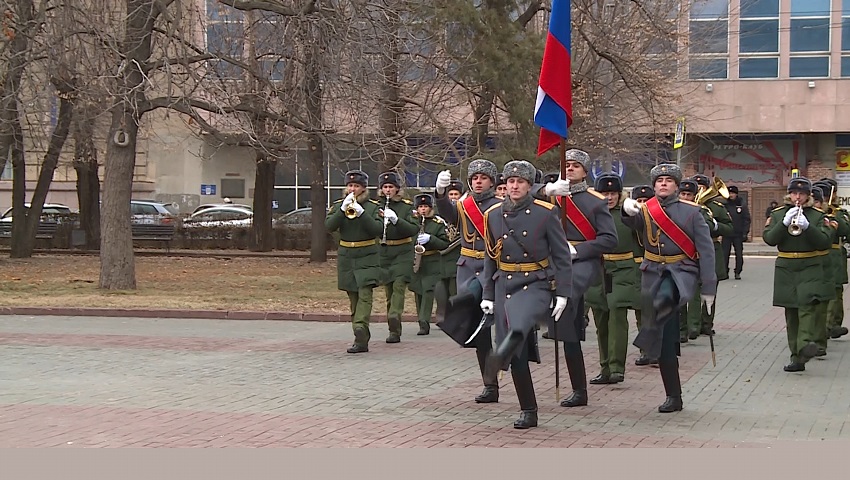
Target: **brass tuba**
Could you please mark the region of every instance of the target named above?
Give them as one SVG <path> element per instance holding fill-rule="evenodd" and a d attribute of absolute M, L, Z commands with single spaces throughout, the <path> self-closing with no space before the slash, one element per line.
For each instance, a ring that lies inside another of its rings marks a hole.
<path fill-rule="evenodd" d="M 702 205 L 709 199 L 713 198 L 718 195 L 722 196 L 725 200 L 729 198 L 729 192 L 726 185 L 719 176 L 715 176 L 711 186 L 703 190 L 696 195 L 695 202 Z"/>

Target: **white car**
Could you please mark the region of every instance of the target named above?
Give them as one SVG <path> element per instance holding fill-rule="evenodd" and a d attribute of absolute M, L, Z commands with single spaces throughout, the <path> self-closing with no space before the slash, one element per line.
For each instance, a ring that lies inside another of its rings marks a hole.
<path fill-rule="evenodd" d="M 57 204 L 45 203 L 43 206 L 41 215 L 42 219 L 49 218 L 53 216 L 67 216 L 74 212 L 68 206 L 61 204 Z M 2 215 L 0 218 L 0 222 L 12 222 L 13 218 L 12 207 L 9 207 Z M 30 209 L 30 203 L 25 203 L 25 208 Z"/>
<path fill-rule="evenodd" d="M 192 215 L 196 214 L 203 211 L 211 208 L 222 207 L 236 207 L 251 211 L 253 211 L 253 207 L 248 205 L 241 204 L 227 203 L 212 203 L 198 206 L 192 213 Z"/>
<path fill-rule="evenodd" d="M 234 227 L 237 228 L 251 228 L 253 219 L 253 212 L 242 207 L 234 206 L 214 206 L 193 214 L 184 220 L 183 224 L 184 228 Z"/>

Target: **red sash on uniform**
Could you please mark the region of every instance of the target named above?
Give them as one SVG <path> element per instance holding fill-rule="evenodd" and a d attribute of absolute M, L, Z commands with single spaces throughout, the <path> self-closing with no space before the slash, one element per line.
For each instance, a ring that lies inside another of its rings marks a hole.
<path fill-rule="evenodd" d="M 471 221 L 475 228 L 482 237 L 484 237 L 484 217 L 473 197 L 471 195 L 459 202 L 462 206 L 467 218 Z"/>
<path fill-rule="evenodd" d="M 556 197 L 557 202 L 562 208 L 566 208 L 566 214 L 567 218 L 577 229 L 582 236 L 587 240 L 592 240 L 596 239 L 596 233 L 591 223 L 590 222 L 577 206 L 570 196 Z M 563 207 L 565 203 L 567 207 Z"/>
<path fill-rule="evenodd" d="M 692 260 L 696 259 L 697 255 L 696 247 L 692 239 L 674 222 L 669 217 L 659 203 L 657 197 L 653 197 L 644 203 L 651 218 L 658 226 L 661 231 L 665 234 Z"/>

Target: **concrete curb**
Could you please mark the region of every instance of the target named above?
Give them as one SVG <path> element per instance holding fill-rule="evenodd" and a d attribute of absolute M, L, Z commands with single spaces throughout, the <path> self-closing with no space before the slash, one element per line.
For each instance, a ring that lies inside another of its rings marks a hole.
<path fill-rule="evenodd" d="M 307 312 L 261 311 L 166 309 L 130 309 L 108 308 L 58 307 L 0 307 L 0 315 L 51 316 L 85 316 L 108 317 L 163 318 L 205 319 L 238 320 L 298 321 L 325 322 L 350 322 L 349 316 L 345 314 L 327 314 Z M 386 322 L 385 314 L 371 316 L 371 322 Z M 418 322 L 417 317 L 412 315 L 403 315 L 403 322 Z"/>

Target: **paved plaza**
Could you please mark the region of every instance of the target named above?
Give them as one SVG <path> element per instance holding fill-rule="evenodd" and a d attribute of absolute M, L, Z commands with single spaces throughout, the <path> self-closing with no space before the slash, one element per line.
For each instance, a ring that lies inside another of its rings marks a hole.
<path fill-rule="evenodd" d="M 437 328 L 428 337 L 416 337 L 416 324 L 406 323 L 401 344 L 385 345 L 386 325 L 373 324 L 370 354 L 346 355 L 352 337 L 349 323 L 0 315 L 0 447 L 193 447 L 239 446 L 252 447 L 468 447 L 763 447 L 791 440 L 850 440 L 850 340 L 831 341 L 827 357 L 810 361 L 806 372 L 790 374 L 781 371 L 788 358 L 782 310 L 771 306 L 773 258 L 747 258 L 742 280 L 725 280 L 719 288 L 716 327 L 717 366 L 712 365 L 707 336 L 683 345 L 681 361 L 685 411 L 672 414 L 656 413 L 665 396 L 657 368 L 633 366 L 638 351 L 630 346 L 625 382 L 614 386 L 589 386 L 590 406 L 570 409 L 559 407 L 554 396 L 553 342 L 540 339 L 544 363 L 532 366 L 540 408 L 540 427 L 522 432 L 511 428 L 519 408 L 508 372 L 503 379 L 500 404 L 477 405 L 471 400 L 482 388 L 474 351 L 461 349 Z M 589 378 L 599 372 L 593 327 L 583 345 Z M 569 394 L 569 379 L 561 359 L 561 394 Z"/>

